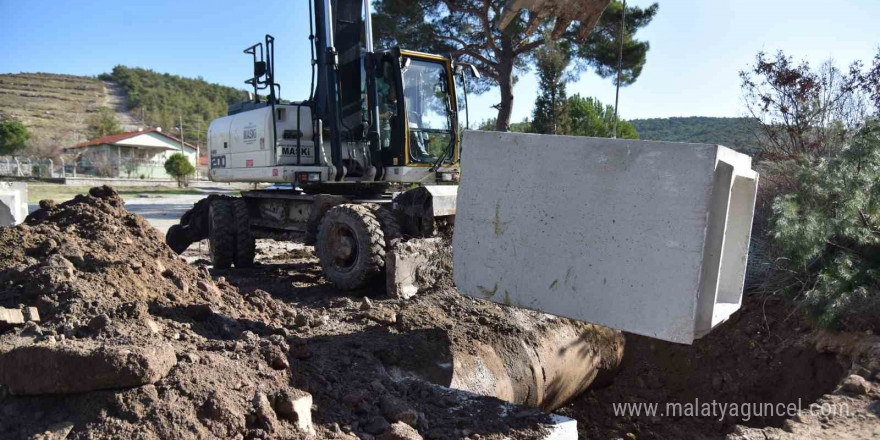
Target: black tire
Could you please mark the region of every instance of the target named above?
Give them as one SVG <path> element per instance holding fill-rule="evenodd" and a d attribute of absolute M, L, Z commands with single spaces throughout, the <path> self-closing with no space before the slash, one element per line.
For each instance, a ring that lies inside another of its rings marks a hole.
<path fill-rule="evenodd" d="M 237 198 L 232 201 L 232 205 L 235 233 L 235 247 L 233 259 L 234 263 L 237 268 L 247 268 L 253 266 L 256 251 L 255 246 L 255 240 L 251 231 L 247 204 L 245 200 L 241 198 Z"/>
<path fill-rule="evenodd" d="M 170 227 L 166 234 L 165 242 L 173 251 L 179 255 L 183 253 L 188 248 L 191 243 L 186 237 L 181 225 L 177 224 Z"/>
<path fill-rule="evenodd" d="M 327 211 L 320 223 L 315 249 L 321 263 L 325 278 L 342 290 L 351 290 L 363 287 L 374 277 L 384 271 L 385 255 L 385 237 L 380 223 L 373 211 L 365 206 L 353 204 L 341 204 Z"/>
<path fill-rule="evenodd" d="M 400 225 L 394 213 L 381 205 L 372 203 L 367 203 L 362 205 L 371 210 L 379 221 L 384 235 L 384 239 L 386 248 L 386 252 L 391 250 L 391 248 L 404 238 L 403 236 Z"/>
<path fill-rule="evenodd" d="M 219 199 L 211 202 L 209 209 L 209 249 L 212 263 L 215 268 L 220 269 L 228 269 L 233 264 L 235 245 L 235 241 L 234 220 L 231 200 Z"/>

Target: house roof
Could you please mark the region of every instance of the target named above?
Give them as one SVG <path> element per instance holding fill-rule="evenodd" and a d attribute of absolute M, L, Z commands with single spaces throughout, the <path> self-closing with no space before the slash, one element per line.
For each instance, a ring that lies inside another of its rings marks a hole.
<path fill-rule="evenodd" d="M 107 144 L 114 144 L 123 140 L 150 133 L 155 133 L 178 143 L 182 142 L 177 138 L 158 129 L 151 129 L 149 130 L 129 132 L 106 136 L 99 138 L 90 140 L 76 145 L 71 148 L 83 148 Z M 183 142 L 183 145 L 194 150 L 197 148 L 189 143 Z"/>

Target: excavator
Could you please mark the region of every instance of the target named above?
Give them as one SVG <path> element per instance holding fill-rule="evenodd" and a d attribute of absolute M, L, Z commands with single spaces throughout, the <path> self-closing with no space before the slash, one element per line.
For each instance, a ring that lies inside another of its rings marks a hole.
<path fill-rule="evenodd" d="M 238 199 L 213 198 L 193 208 L 167 233 L 166 242 L 180 253 L 192 243 L 208 238 L 212 262 L 216 268 L 247 267 L 254 263 L 254 237 L 274 233 L 303 233 L 305 244 L 314 245 L 326 278 L 344 290 L 362 287 L 383 270 L 387 248 L 402 238 L 433 236 L 435 224 L 455 215 L 462 127 L 467 127 L 467 76 L 480 77 L 476 67 L 445 56 L 392 47 L 384 49 L 374 47 L 370 0 L 309 0 L 312 61 L 311 96 L 305 100 L 288 102 L 280 99 L 281 85 L 275 81 L 275 39 L 271 36 L 243 51 L 253 62 L 253 76 L 244 82 L 253 88 L 252 99 L 229 107 L 228 116 L 212 121 L 207 136 L 210 159 L 209 178 L 214 181 L 288 184 L 289 189 L 247 191 Z"/>

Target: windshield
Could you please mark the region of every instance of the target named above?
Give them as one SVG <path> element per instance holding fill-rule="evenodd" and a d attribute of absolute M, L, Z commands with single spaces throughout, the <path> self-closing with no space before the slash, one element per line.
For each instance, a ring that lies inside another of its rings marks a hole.
<path fill-rule="evenodd" d="M 450 117 L 451 113 L 446 66 L 440 62 L 411 59 L 408 66 L 403 69 L 404 92 L 410 135 L 409 143 L 411 160 L 423 163 L 433 163 L 449 148 L 453 141 Z"/>

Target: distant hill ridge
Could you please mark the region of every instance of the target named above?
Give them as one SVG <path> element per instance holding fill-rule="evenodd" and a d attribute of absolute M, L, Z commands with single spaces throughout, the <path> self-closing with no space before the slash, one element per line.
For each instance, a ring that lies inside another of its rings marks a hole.
<path fill-rule="evenodd" d="M 695 117 L 681 117 L 642 119 L 637 119 L 629 121 L 634 125 L 641 139 L 650 140 L 720 144 L 744 152 L 753 152 L 755 148 L 755 142 L 754 133 L 758 121 L 749 118 Z"/>
<path fill-rule="evenodd" d="M 176 133 L 182 116 L 186 141 L 204 143 L 208 125 L 212 119 L 226 115 L 228 104 L 247 100 L 247 91 L 211 83 L 199 78 L 195 79 L 155 72 L 147 69 L 116 66 L 111 72 L 94 77 L 41 73 L 0 74 L 0 119 L 12 119 L 20 121 L 27 126 L 32 137 L 28 154 L 55 155 L 60 149 L 86 140 L 87 118 L 101 107 L 107 107 L 116 112 L 124 129 L 161 127 Z"/>
<path fill-rule="evenodd" d="M 208 82 L 200 78 L 189 78 L 169 74 L 158 73 L 148 69 L 117 66 L 109 73 L 100 75 L 96 78 L 59 74 L 36 73 L 0 74 L 0 119 L 16 119 L 24 123 L 29 129 L 40 151 L 46 151 L 59 146 L 66 147 L 85 140 L 86 122 L 88 116 L 103 105 L 116 111 L 126 130 L 137 126 L 160 127 L 176 132 L 182 115 L 186 141 L 203 144 L 207 127 L 211 120 L 226 115 L 228 105 L 247 100 L 247 91 Z M 721 144 L 745 152 L 753 152 L 755 121 L 749 118 L 724 118 L 696 116 L 631 120 L 642 139 L 654 140 Z"/>

